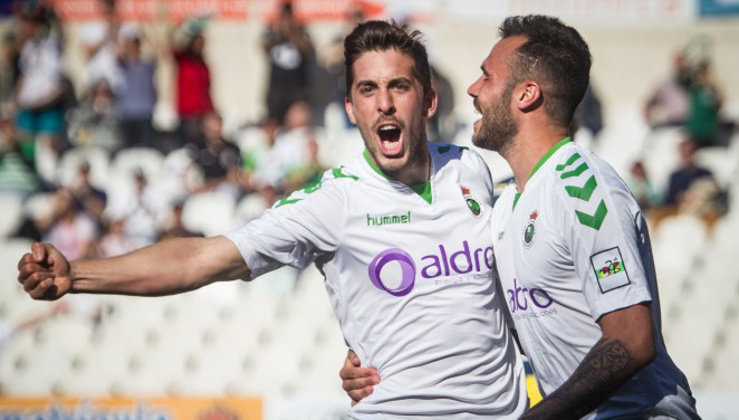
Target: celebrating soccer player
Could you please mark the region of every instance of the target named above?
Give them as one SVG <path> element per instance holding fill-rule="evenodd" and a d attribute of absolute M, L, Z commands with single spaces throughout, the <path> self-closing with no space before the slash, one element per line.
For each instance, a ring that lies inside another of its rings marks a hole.
<path fill-rule="evenodd" d="M 527 402 L 521 361 L 505 322 L 504 296 L 500 296 L 493 278 L 493 251 L 491 245 L 492 182 L 486 165 L 477 153 L 464 148 L 427 142 L 424 125 L 436 108 L 437 99 L 431 85 L 427 54 L 417 35 L 391 23 L 375 21 L 360 24 L 344 41 L 348 93 L 345 103 L 350 120 L 358 125 L 366 147 L 364 155 L 326 173 L 320 184 L 292 194 L 255 221 L 224 236 L 205 239 L 173 239 L 117 258 L 70 262 L 51 245 L 38 243 L 19 262 L 19 280 L 34 299 L 56 299 L 69 292 L 112 293 L 140 295 L 164 295 L 192 290 L 218 280 L 241 278 L 249 280 L 285 264 L 302 268 L 314 262 L 325 276 L 325 286 L 347 342 L 368 365 L 375 367 L 383 379 L 368 398 L 351 408 L 351 418 L 394 418 L 405 417 L 454 419 L 519 417 L 524 412 Z"/>

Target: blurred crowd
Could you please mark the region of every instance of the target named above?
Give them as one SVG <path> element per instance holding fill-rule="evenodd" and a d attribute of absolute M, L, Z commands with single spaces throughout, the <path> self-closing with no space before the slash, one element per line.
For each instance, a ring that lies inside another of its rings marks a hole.
<path fill-rule="evenodd" d="M 258 121 L 247 123 L 231 134 L 225 132 L 223 118 L 211 95 L 211 70 L 206 57 L 208 16 L 195 17 L 169 28 L 167 37 L 155 37 L 146 25 L 120 21 L 114 0 L 99 0 L 100 19 L 81 24 L 78 33 L 85 55 L 83 85 L 75 85 L 65 72 L 65 29 L 50 0 L 27 0 L 14 3 L 11 28 L 4 35 L 2 67 L 0 75 L 0 191 L 20 195 L 29 209 L 15 235 L 53 243 L 71 259 L 120 254 L 166 238 L 210 234 L 183 223 L 184 205 L 192 195 L 212 192 L 231 197 L 245 220 L 254 217 L 293 190 L 313 185 L 324 171 L 315 129 L 322 125 L 326 106 L 336 102 L 342 110 L 345 93 L 343 70 L 343 37 L 364 17 L 359 7 L 347 14 L 343 28 L 326 48 L 317 51 L 305 26 L 296 17 L 290 2 L 280 3 L 274 19 L 265 25 L 260 41 L 268 71 L 264 102 L 265 115 Z M 680 166 L 676 168 L 665 191 L 655 191 L 642 161 L 633 163 L 629 183 L 644 209 L 681 209 L 713 218 L 725 211 L 725 197 L 713 181 L 711 171 L 695 163 L 697 148 L 728 145 L 733 125 L 721 120 L 722 94 L 711 72 L 710 59 L 692 44 L 675 56 L 674 73 L 656 87 L 646 103 L 644 115 L 652 130 L 681 126 L 685 139 L 679 144 Z M 461 124 L 455 119 L 452 83 L 435 68 L 432 82 L 439 95 L 439 110 L 427 127 L 430 140 L 453 142 Z M 170 59 L 174 68 L 174 106 L 179 120 L 175 129 L 163 130 L 152 122 L 158 101 L 157 62 Z M 580 126 L 589 132 L 595 142 L 604 125 L 600 101 L 591 86 L 576 115 Z M 162 157 L 147 167 L 152 152 Z M 157 172 L 151 166 L 165 168 Z"/>
<path fill-rule="evenodd" d="M 662 192 L 653 188 L 643 161 L 633 162 L 630 173 L 630 185 L 642 208 L 651 210 L 657 221 L 666 216 L 677 213 L 688 213 L 703 218 L 710 227 L 716 219 L 728 211 L 728 193 L 720 187 L 711 169 L 700 165 L 696 158 L 696 153 L 705 148 L 729 148 L 735 128 L 735 122 L 725 118 L 721 112 L 724 101 L 724 96 L 712 70 L 710 40 L 700 35 L 693 38 L 674 55 L 671 74 L 656 85 L 644 104 L 644 117 L 652 134 L 667 130 L 677 130 L 680 138 L 677 144 L 678 165 L 670 172 L 667 187 Z"/>

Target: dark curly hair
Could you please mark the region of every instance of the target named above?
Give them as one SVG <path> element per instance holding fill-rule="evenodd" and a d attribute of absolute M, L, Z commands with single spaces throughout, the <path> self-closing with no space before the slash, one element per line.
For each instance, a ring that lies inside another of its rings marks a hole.
<path fill-rule="evenodd" d="M 528 40 L 517 49 L 509 65 L 512 77 L 511 83 L 515 84 L 527 79 L 535 80 L 540 84 L 544 99 L 544 110 L 549 117 L 564 125 L 568 125 L 589 84 L 589 73 L 591 65 L 591 56 L 587 44 L 576 30 L 553 17 L 538 15 L 508 17 L 499 28 L 499 35 L 503 38 L 522 36 Z"/>

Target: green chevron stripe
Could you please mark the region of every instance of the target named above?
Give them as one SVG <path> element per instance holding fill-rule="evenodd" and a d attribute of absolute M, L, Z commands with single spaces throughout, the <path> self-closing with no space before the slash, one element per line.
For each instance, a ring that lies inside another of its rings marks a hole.
<path fill-rule="evenodd" d="M 578 176 L 586 170 L 588 169 L 587 163 L 583 162 L 583 163 L 573 170 L 568 172 L 562 173 L 561 178 L 561 179 L 565 179 Z"/>
<path fill-rule="evenodd" d="M 604 200 L 601 200 L 598 207 L 593 215 L 581 212 L 576 210 L 575 212 L 578 219 L 581 224 L 588 226 L 596 230 L 599 230 L 606 216 L 608 211 Z"/>
<path fill-rule="evenodd" d="M 444 154 L 448 152 L 451 148 L 451 146 L 447 145 L 445 146 L 439 146 L 438 149 L 439 154 Z"/>
<path fill-rule="evenodd" d="M 303 199 L 288 199 L 286 198 L 279 201 L 275 208 L 280 207 L 284 205 L 292 204 L 298 202 L 302 200 Z"/>
<path fill-rule="evenodd" d="M 355 180 L 355 181 L 359 179 L 358 177 L 352 175 L 346 174 L 343 171 L 343 166 L 340 167 L 332 169 L 332 173 L 335 178 L 349 178 Z"/>
<path fill-rule="evenodd" d="M 581 157 L 580 156 L 579 153 L 575 153 L 567 160 L 565 164 L 557 165 L 556 168 L 557 171 L 561 171 L 572 164 L 577 160 Z"/>
<path fill-rule="evenodd" d="M 589 201 L 593 193 L 597 186 L 597 182 L 593 174 L 588 180 L 583 187 L 571 186 L 565 186 L 565 188 L 570 197 L 577 198 L 584 201 Z"/>

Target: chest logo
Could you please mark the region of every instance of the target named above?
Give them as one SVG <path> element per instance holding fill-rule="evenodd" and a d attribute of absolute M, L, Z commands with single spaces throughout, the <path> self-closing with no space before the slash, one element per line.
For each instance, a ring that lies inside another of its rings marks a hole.
<path fill-rule="evenodd" d="M 538 213 L 536 210 L 530 214 L 529 220 L 524 230 L 523 238 L 523 242 L 526 247 L 530 247 L 533 242 L 536 231 L 536 221 L 538 217 Z"/>
<path fill-rule="evenodd" d="M 476 216 L 480 215 L 481 211 L 481 205 L 472 197 L 469 187 L 461 186 L 462 193 L 468 207 L 472 213 Z"/>

